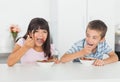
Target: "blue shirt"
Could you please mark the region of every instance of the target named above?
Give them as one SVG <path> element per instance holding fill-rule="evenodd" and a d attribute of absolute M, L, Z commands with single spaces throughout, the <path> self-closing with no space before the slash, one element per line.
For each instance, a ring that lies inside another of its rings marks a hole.
<path fill-rule="evenodd" d="M 108 44 L 107 45 L 106 41 L 102 41 L 104 42 L 100 42 L 98 45 L 95 53 L 92 53 L 84 57 L 91 57 L 89 58 L 93 57 L 91 58 L 103 59 L 103 55 L 106 54 L 108 55 L 112 50 Z M 86 44 L 86 43 L 85 39 L 81 40 L 77 41 L 79 42 L 74 43 L 72 47 L 65 53 L 67 54 L 71 54 L 79 51 L 83 49 Z M 78 61 L 79 63 L 79 58 L 78 58 L 73 61 Z"/>

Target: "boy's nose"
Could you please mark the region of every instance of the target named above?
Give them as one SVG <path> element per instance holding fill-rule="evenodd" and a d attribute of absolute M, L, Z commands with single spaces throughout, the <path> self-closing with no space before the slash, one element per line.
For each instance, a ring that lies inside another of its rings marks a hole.
<path fill-rule="evenodd" d="M 94 41 L 92 39 L 88 39 L 88 42 L 91 43 Z"/>
<path fill-rule="evenodd" d="M 90 43 L 92 39 L 90 38 L 88 38 L 88 40 Z"/>

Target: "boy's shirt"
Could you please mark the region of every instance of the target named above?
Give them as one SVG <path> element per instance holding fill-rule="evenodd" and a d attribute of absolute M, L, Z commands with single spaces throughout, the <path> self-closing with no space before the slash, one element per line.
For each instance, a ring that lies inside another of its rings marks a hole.
<path fill-rule="evenodd" d="M 92 58 L 103 59 L 103 55 L 106 54 L 108 55 L 112 50 L 108 44 L 107 45 L 106 41 L 102 41 L 104 42 L 100 42 L 98 45 L 95 53 L 92 53 L 85 56 L 86 57 L 87 57 L 90 58 L 88 57 Z M 79 51 L 83 49 L 86 44 L 86 43 L 85 39 L 81 40 L 77 41 L 79 42 L 74 43 L 72 47 L 65 53 L 67 54 L 71 54 Z M 78 58 L 73 61 L 78 61 L 79 63 L 79 58 Z"/>

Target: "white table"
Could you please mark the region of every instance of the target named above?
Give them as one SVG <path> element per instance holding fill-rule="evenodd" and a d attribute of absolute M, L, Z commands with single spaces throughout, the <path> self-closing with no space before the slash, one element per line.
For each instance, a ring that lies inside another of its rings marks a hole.
<path fill-rule="evenodd" d="M 46 82 L 46 81 L 53 82 L 62 82 L 60 81 L 69 82 L 74 82 L 74 81 L 78 82 L 82 81 L 83 82 L 91 82 L 89 81 L 95 82 L 112 81 L 120 81 L 120 62 L 115 62 L 117 63 L 114 63 L 103 66 L 97 67 L 99 66 L 88 66 L 78 63 L 71 63 L 61 64 L 47 65 L 46 66 L 35 64 L 17 64 L 12 67 L 9 67 L 5 64 L 0 64 L 0 82 L 4 82 L 9 81 L 7 82 L 20 81 L 30 81 L 35 82 L 33 81 Z"/>

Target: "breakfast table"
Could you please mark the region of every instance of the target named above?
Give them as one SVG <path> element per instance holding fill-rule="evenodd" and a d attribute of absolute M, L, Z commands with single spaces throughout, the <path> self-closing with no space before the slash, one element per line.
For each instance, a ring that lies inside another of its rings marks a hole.
<path fill-rule="evenodd" d="M 29 81 L 36 82 L 62 82 L 80 82 L 80 81 L 84 82 L 88 82 L 92 81 L 93 82 L 110 81 L 120 81 L 120 62 L 118 62 L 110 64 L 103 66 L 99 66 L 87 65 L 79 63 L 71 63 L 73 62 L 65 63 L 56 64 L 52 63 L 44 63 L 38 62 L 36 63 L 22 64 L 18 63 L 11 67 L 10 67 L 6 64 L 0 64 L 0 82 L 10 82 L 17 81 L 24 82 L 26 81 L 31 82 Z"/>

